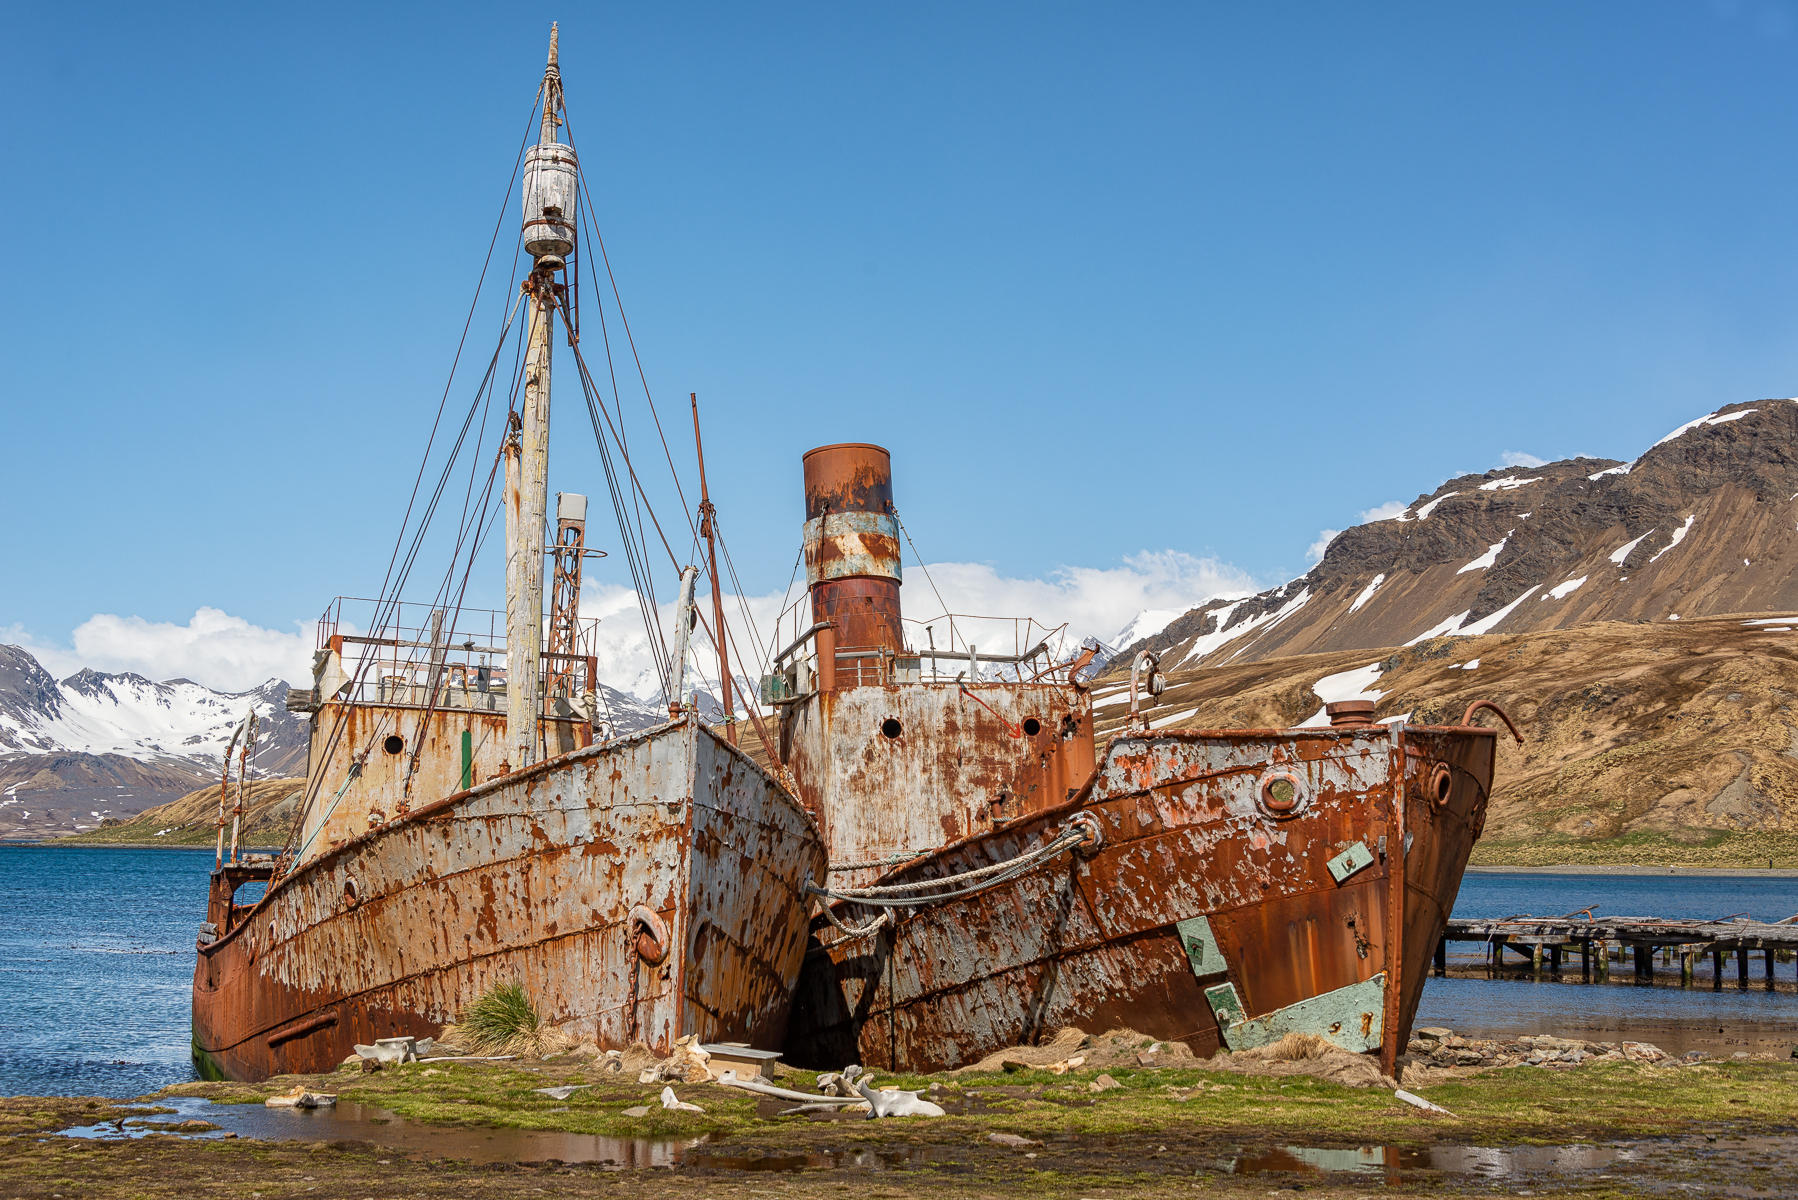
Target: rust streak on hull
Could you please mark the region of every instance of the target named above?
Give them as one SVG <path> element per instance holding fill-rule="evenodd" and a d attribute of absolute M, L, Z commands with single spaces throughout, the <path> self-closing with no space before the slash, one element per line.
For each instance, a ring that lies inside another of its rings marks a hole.
<path fill-rule="evenodd" d="M 514 979 L 523 983 L 546 1024 L 615 1048 L 639 1039 L 664 1052 L 682 1035 L 776 1047 L 782 1040 L 805 935 L 804 881 L 824 873 L 824 852 L 816 826 L 795 800 L 750 760 L 696 721 L 680 720 L 616 742 L 578 750 L 452 796 L 375 829 L 299 866 L 233 925 L 228 886 L 214 885 L 214 921 L 230 932 L 199 948 L 194 984 L 194 1053 L 203 1073 L 246 1079 L 332 1068 L 358 1043 L 385 1036 L 434 1034 L 488 988 Z M 637 906 L 663 921 L 672 953 L 656 964 L 638 952 Z"/>
<path fill-rule="evenodd" d="M 1363 726 L 1331 729 L 1155 732 L 1112 738 L 1090 782 L 1069 802 L 945 847 L 881 879 L 890 884 L 946 876 L 1003 861 L 1045 841 L 1076 811 L 1093 814 L 1104 832 L 1097 849 L 1049 863 L 997 888 L 927 907 L 897 910 L 897 923 L 868 939 L 841 938 L 820 921 L 802 975 L 787 1052 L 797 1063 L 927 1071 L 958 1066 L 1005 1046 L 1035 1042 L 1070 1024 L 1094 1030 L 1123 1025 L 1152 1036 L 1189 1042 L 1198 1054 L 1312 1025 L 1343 1045 L 1380 1051 L 1387 1069 L 1407 1036 L 1433 949 L 1484 816 L 1495 754 L 1492 731 L 1465 727 Z M 1268 788 L 1283 777 L 1297 783 L 1298 804 L 1286 811 Z M 1444 765 L 1451 783 L 1440 798 L 1427 791 Z M 839 915 L 856 924 L 871 914 L 850 903 Z"/>

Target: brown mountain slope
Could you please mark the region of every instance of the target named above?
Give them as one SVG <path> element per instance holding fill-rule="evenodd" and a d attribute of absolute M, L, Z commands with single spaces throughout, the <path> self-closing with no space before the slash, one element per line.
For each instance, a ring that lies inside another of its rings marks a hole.
<path fill-rule="evenodd" d="M 1403 649 L 1338 651 L 1174 672 L 1150 719 L 1166 727 L 1286 726 L 1310 718 L 1321 706 L 1311 686 L 1324 677 L 1377 664 L 1378 715 L 1410 714 L 1417 721 L 1455 721 L 1473 699 L 1489 698 L 1506 708 L 1528 740 L 1521 748 L 1502 736 L 1489 819 L 1475 862 L 1526 864 L 1590 862 L 1798 867 L 1798 616 L 1755 624 L 1740 616 L 1670 623 L 1601 622 L 1566 630 L 1434 639 Z M 1120 727 L 1128 701 L 1128 678 L 1113 675 L 1099 685 L 1098 725 L 1101 736 Z"/>
<path fill-rule="evenodd" d="M 1352 527 L 1334 538 L 1319 564 L 1305 576 L 1245 600 L 1214 600 L 1188 612 L 1143 644 L 1163 654 L 1164 665 L 1198 666 L 1364 647 L 1394 646 L 1445 633 L 1527 632 L 1618 620 L 1682 620 L 1733 612 L 1798 610 L 1798 401 L 1778 399 L 1729 406 L 1675 432 L 1628 465 L 1597 459 L 1579 459 L 1453 478 L 1396 517 Z"/>
<path fill-rule="evenodd" d="M 214 845 L 216 840 L 220 785 L 213 784 L 141 813 L 128 820 L 107 823 L 97 829 L 58 839 L 58 844 L 79 844 Z M 244 813 L 239 832 L 239 846 L 262 848 L 278 847 L 285 841 L 305 780 L 283 778 L 255 780 L 247 788 Z"/>

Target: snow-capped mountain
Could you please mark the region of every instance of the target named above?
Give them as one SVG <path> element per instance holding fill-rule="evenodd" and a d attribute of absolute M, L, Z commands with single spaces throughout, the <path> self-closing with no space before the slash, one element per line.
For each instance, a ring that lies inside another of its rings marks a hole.
<path fill-rule="evenodd" d="M 626 734 L 636 732 L 667 720 L 668 714 L 666 706 L 658 702 L 643 700 L 624 691 L 600 684 L 598 690 L 602 716 L 610 721 L 615 734 Z"/>
<path fill-rule="evenodd" d="M 159 683 L 134 674 L 111 674 L 85 669 L 59 682 L 53 679 L 30 654 L 15 646 L 0 646 L 0 758 L 57 753 L 120 755 L 139 760 L 173 759 L 216 770 L 234 727 L 252 707 L 259 714 L 259 756 L 297 747 L 303 727 L 283 706 L 288 686 L 276 679 L 246 693 L 222 693 L 182 678 Z"/>
<path fill-rule="evenodd" d="M 1798 611 L 1798 400 L 1777 399 L 1730 405 L 1680 426 L 1632 462 L 1582 458 L 1453 478 L 1393 517 L 1353 527 L 1336 536 L 1315 568 L 1302 577 L 1247 598 L 1213 600 L 1182 615 L 1142 641 L 1170 668 L 1258 661 L 1284 655 L 1414 644 L 1434 637 L 1558 629 L 1594 621 L 1671 621 L 1704 616 Z"/>
<path fill-rule="evenodd" d="M 247 693 L 223 693 L 182 678 L 158 683 L 137 675 L 84 670 L 58 682 L 21 647 L 0 645 L 0 837 L 75 828 L 131 813 L 216 781 L 231 732 L 251 707 L 260 715 L 253 771 L 265 777 L 295 772 L 304 758 L 305 725 L 285 709 L 286 685 L 275 679 Z"/>
<path fill-rule="evenodd" d="M 1185 610 L 1145 609 L 1139 613 L 1111 638 L 1107 639 L 1106 645 L 1110 647 L 1129 647 L 1159 633 L 1184 614 Z"/>

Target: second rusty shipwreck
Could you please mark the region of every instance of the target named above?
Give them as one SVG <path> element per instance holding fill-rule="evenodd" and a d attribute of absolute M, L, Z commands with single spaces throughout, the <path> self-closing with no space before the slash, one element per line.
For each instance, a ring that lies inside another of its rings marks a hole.
<path fill-rule="evenodd" d="M 960 1066 L 997 1049 L 1047 1038 L 1063 1026 L 1125 1027 L 1209 1053 L 1309 1031 L 1351 1050 L 1377 1053 L 1388 1072 L 1405 1044 L 1434 949 L 1485 816 L 1497 734 L 1473 725 L 1375 724 L 1370 705 L 1336 704 L 1328 728 L 1153 731 L 1140 720 L 1096 749 L 1085 653 L 1059 663 L 1029 637 L 1001 655 L 968 644 L 970 620 L 942 616 L 908 639 L 899 604 L 901 543 L 886 452 L 876 446 L 823 446 L 804 457 L 810 625 L 789 647 L 763 690 L 781 710 L 781 751 L 828 841 L 831 875 L 809 889 L 821 901 L 786 1044 L 796 1062 L 924 1071 Z"/>

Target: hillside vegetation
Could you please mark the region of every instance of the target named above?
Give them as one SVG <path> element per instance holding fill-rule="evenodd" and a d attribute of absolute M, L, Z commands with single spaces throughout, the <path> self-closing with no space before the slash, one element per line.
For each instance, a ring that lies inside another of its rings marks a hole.
<path fill-rule="evenodd" d="M 1475 698 L 1503 705 L 1528 740 L 1521 746 L 1501 736 L 1488 824 L 1473 861 L 1493 865 L 1607 864 L 1798 867 L 1798 616 L 1784 623 L 1743 615 L 1681 622 L 1599 622 L 1565 630 L 1434 639 L 1409 647 L 1303 655 L 1174 672 L 1150 720 L 1183 728 L 1284 727 L 1306 720 L 1321 707 L 1311 685 L 1326 676 L 1379 663 L 1377 716 L 1409 714 L 1414 722 L 1455 722 Z M 1097 723 L 1101 738 L 1121 727 L 1128 702 L 1128 675 L 1101 682 Z"/>
<path fill-rule="evenodd" d="M 58 839 L 58 844 L 212 845 L 216 841 L 220 785 L 213 784 L 125 820 L 109 822 L 94 830 Z M 239 845 L 262 848 L 280 846 L 286 838 L 305 783 L 302 779 L 282 778 L 252 781 L 246 791 L 245 808 L 239 831 Z"/>

